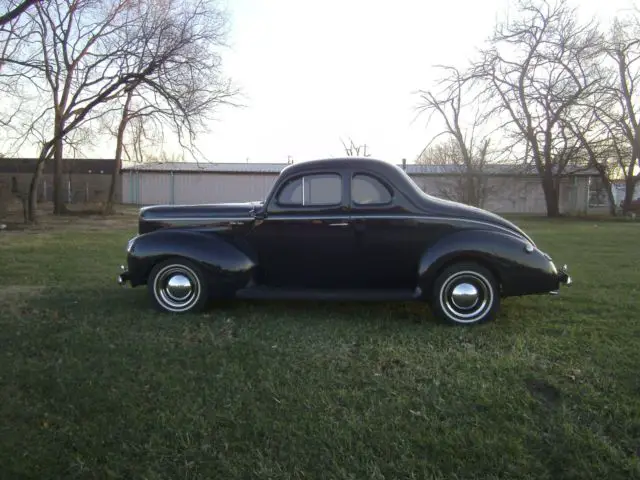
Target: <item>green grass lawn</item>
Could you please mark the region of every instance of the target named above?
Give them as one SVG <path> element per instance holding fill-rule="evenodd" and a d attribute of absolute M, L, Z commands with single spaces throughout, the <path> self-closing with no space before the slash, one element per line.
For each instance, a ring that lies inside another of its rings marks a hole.
<path fill-rule="evenodd" d="M 472 328 L 449 327 L 436 322 L 421 304 L 227 303 L 203 315 L 182 317 L 152 313 L 144 289 L 121 289 L 114 278 L 123 259 L 125 243 L 136 227 L 133 219 L 128 228 L 109 231 L 94 228 L 23 233 L 0 232 L 0 478 L 232 479 L 236 478 L 443 479 L 640 479 L 640 224 L 629 222 L 550 221 L 530 220 L 518 222 L 558 264 L 568 263 L 576 284 L 559 295 L 506 299 L 497 322 Z"/>

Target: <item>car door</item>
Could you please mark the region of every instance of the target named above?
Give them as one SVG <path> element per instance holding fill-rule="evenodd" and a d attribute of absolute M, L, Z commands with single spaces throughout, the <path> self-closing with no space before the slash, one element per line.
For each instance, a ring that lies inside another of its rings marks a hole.
<path fill-rule="evenodd" d="M 417 266 L 425 246 L 424 229 L 417 218 L 411 216 L 402 205 L 401 196 L 383 179 L 371 173 L 354 171 L 350 178 L 351 220 L 355 234 L 360 287 L 378 289 L 414 289 L 417 283 Z"/>
<path fill-rule="evenodd" d="M 259 267 L 258 282 L 266 286 L 296 288 L 347 288 L 352 286 L 355 263 L 355 238 L 348 219 L 348 188 L 340 172 L 315 172 L 293 177 L 279 187 L 267 206 L 265 217 L 248 236 L 248 240 L 257 254 Z"/>

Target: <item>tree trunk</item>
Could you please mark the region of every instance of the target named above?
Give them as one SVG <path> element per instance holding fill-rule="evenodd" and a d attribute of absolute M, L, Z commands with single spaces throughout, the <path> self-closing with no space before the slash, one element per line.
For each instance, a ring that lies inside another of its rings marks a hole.
<path fill-rule="evenodd" d="M 45 161 L 49 158 L 53 142 L 51 140 L 45 144 L 41 150 L 31 181 L 28 196 L 28 200 L 27 217 L 26 221 L 32 223 L 36 222 L 37 194 L 37 189 L 38 183 L 45 165 Z"/>
<path fill-rule="evenodd" d="M 612 188 L 612 184 L 607 174 L 606 170 L 601 168 L 597 167 L 602 181 L 606 190 L 610 215 L 615 217 L 617 214 L 617 206 L 616 206 Z"/>
<path fill-rule="evenodd" d="M 28 207 L 27 211 L 28 215 L 27 222 L 32 223 L 36 223 L 37 193 L 38 182 L 44 169 L 46 157 L 47 155 L 44 148 L 36 164 L 36 168 L 32 176 L 29 192 L 28 201 Z"/>
<path fill-rule="evenodd" d="M 121 120 L 118 129 L 116 141 L 115 161 L 114 170 L 112 174 L 108 196 L 104 211 L 105 214 L 112 214 L 114 210 L 113 206 L 117 181 L 122 165 L 122 155 L 124 139 L 124 135 L 129 119 L 129 109 L 134 90 L 130 90 L 127 95 L 122 114 Z"/>
<path fill-rule="evenodd" d="M 119 171 L 121 167 L 120 161 L 116 160 L 114 168 L 115 168 L 111 179 L 110 184 L 107 201 L 104 208 L 103 213 L 107 215 L 110 215 L 114 213 L 114 201 L 116 185 Z"/>
<path fill-rule="evenodd" d="M 465 203 L 472 206 L 477 206 L 477 202 L 475 194 L 475 180 L 472 172 L 467 171 L 465 175 L 465 195 L 466 199 Z"/>
<path fill-rule="evenodd" d="M 617 216 L 617 207 L 615 203 L 615 198 L 613 194 L 611 182 L 610 183 L 607 178 L 605 185 L 608 199 L 609 211 L 611 216 Z"/>
<path fill-rule="evenodd" d="M 630 174 L 626 176 L 625 187 L 626 187 L 625 196 L 623 201 L 623 205 L 622 209 L 624 214 L 628 213 L 631 209 L 631 204 L 635 191 L 636 178 Z"/>
<path fill-rule="evenodd" d="M 485 203 L 487 199 L 487 190 L 488 192 L 487 183 L 487 177 L 481 174 L 478 178 L 477 181 L 476 189 L 477 207 L 484 208 Z"/>
<path fill-rule="evenodd" d="M 62 131 L 63 129 L 62 120 L 56 113 L 54 135 L 55 142 L 54 147 L 54 167 L 53 190 L 53 197 L 54 207 L 53 211 L 54 215 L 58 215 L 66 213 L 66 205 L 64 192 L 63 173 L 63 144 Z"/>
<path fill-rule="evenodd" d="M 546 205 L 547 211 L 547 217 L 551 218 L 560 216 L 559 207 L 559 193 L 554 181 L 553 173 L 550 168 L 546 168 L 543 173 L 542 184 Z"/>

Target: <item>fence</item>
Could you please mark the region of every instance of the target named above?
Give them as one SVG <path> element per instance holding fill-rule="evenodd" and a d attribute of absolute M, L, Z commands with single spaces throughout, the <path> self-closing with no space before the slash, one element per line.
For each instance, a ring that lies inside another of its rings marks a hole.
<path fill-rule="evenodd" d="M 95 203 L 105 202 L 108 198 L 109 189 L 111 181 L 111 175 L 98 173 L 94 174 L 81 173 L 83 174 L 65 174 L 63 177 L 63 184 L 65 199 L 68 204 Z M 53 202 L 53 175 L 45 174 L 39 179 L 37 190 L 37 196 L 38 202 Z M 32 178 L 31 174 L 23 173 L 7 174 L 0 174 L 0 183 L 4 185 L 11 185 L 12 176 L 16 178 L 19 192 L 25 194 L 29 191 Z M 121 202 L 121 183 L 120 178 L 116 178 L 116 182 L 115 203 Z"/>

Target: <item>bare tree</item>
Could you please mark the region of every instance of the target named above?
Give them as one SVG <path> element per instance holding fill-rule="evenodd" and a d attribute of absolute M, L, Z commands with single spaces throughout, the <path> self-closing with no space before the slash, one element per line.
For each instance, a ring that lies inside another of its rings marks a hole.
<path fill-rule="evenodd" d="M 490 163 L 480 160 L 483 164 L 482 168 L 470 170 L 464 160 L 463 154 L 458 143 L 453 137 L 436 143 L 430 143 L 419 155 L 416 160 L 417 164 L 434 167 L 435 187 L 438 191 L 437 196 L 450 200 L 478 207 L 483 208 L 490 199 L 497 194 L 505 187 L 504 179 L 509 177 L 497 175 L 499 167 L 506 165 L 495 163 Z M 487 142 L 487 149 L 476 153 L 485 159 L 490 156 Z"/>
<path fill-rule="evenodd" d="M 428 124 L 434 114 L 444 123 L 444 128 L 432 141 L 443 135 L 450 138 L 450 143 L 441 144 L 427 154 L 423 151 L 419 158 L 418 162 L 436 165 L 447 165 L 458 178 L 458 186 L 459 190 L 456 200 L 475 206 L 481 206 L 484 202 L 487 191 L 487 177 L 484 173 L 485 167 L 489 161 L 491 139 L 488 134 L 481 134 L 477 132 L 483 121 L 480 111 L 477 107 L 467 127 L 465 121 L 466 112 L 471 106 L 463 99 L 469 96 L 467 89 L 469 81 L 456 67 L 443 67 L 448 73 L 439 83 L 444 86 L 443 92 L 420 91 L 421 101 L 418 109 L 424 113 L 428 113 Z"/>
<path fill-rule="evenodd" d="M 613 143 L 614 154 L 621 174 L 625 181 L 625 196 L 622 206 L 624 214 L 630 209 L 640 175 L 640 110 L 640 15 L 636 11 L 635 16 L 625 19 L 616 19 L 605 43 L 604 50 L 611 66 L 611 74 L 606 85 L 609 101 L 597 106 L 596 113 L 606 126 L 609 137 Z"/>
<path fill-rule="evenodd" d="M 213 1 L 201 0 L 167 0 L 161 4 L 151 1 L 137 3 L 138 19 L 132 27 L 125 30 L 128 44 L 135 45 L 127 62 L 135 64 L 138 69 L 147 65 L 154 65 L 154 73 L 136 78 L 125 91 L 116 133 L 116 147 L 115 151 L 116 167 L 113 174 L 106 207 L 107 212 L 112 212 L 117 177 L 122 164 L 126 130 L 130 122 L 137 120 L 135 127 L 138 140 L 151 130 L 156 138 L 164 136 L 164 128 L 168 127 L 177 140 L 180 147 L 195 156 L 195 141 L 198 134 L 206 129 L 206 122 L 220 105 L 232 105 L 232 99 L 239 92 L 222 76 L 220 56 L 217 49 L 224 45 L 226 18 Z"/>
<path fill-rule="evenodd" d="M 23 14 L 40 0 L 17 1 L 13 0 L 0 0 L 0 12 L 6 12 L 0 16 L 0 93 L 3 97 L 2 106 L 2 114 L 0 118 L 0 125 L 6 129 L 13 128 L 14 122 L 21 121 L 29 92 L 21 88 L 18 81 L 22 72 L 6 72 L 5 65 L 10 58 L 14 61 L 14 66 L 22 65 L 25 70 L 29 70 L 29 59 L 24 56 L 23 47 L 27 41 L 35 32 L 29 16 Z M 26 74 L 24 78 L 30 78 Z"/>
<path fill-rule="evenodd" d="M 517 0 L 518 17 L 497 25 L 490 39 L 490 47 L 481 51 L 481 59 L 473 64 L 471 71 L 473 78 L 484 86 L 483 93 L 487 99 L 497 99 L 497 105 L 489 114 L 506 118 L 513 133 L 524 142 L 527 153 L 541 180 L 548 216 L 559 216 L 559 185 L 571 156 L 569 149 L 575 151 L 576 140 L 568 138 L 568 131 L 562 125 L 562 119 L 572 116 L 572 110 L 581 98 L 590 94 L 599 84 L 598 60 L 601 37 L 594 21 L 579 25 L 575 9 L 568 6 L 566 0 Z"/>
<path fill-rule="evenodd" d="M 32 6 L 36 4 L 39 0 L 24 0 L 20 2 L 6 1 L 1 2 L 6 5 L 6 13 L 0 15 L 0 27 L 4 26 L 15 20 L 28 9 Z"/>
<path fill-rule="evenodd" d="M 46 160 L 52 157 L 54 162 L 54 213 L 59 214 L 65 212 L 65 204 L 63 184 L 63 150 L 65 139 L 71 132 L 100 115 L 100 107 L 117 97 L 129 78 L 122 75 L 118 67 L 126 51 L 126 45 L 116 43 L 117 33 L 135 18 L 127 0 L 96 1 L 92 0 L 52 0 L 37 4 L 35 9 L 24 14 L 30 16 L 36 33 L 35 38 L 29 41 L 29 53 L 37 52 L 39 57 L 29 56 L 28 70 L 20 72 L 22 79 L 38 74 L 37 80 L 28 79 L 39 89 L 43 98 L 49 97 L 49 102 L 37 115 L 29 130 L 37 121 L 49 123 L 51 132 L 41 146 L 38 162 L 30 185 L 28 214 L 31 221 L 35 220 L 38 181 Z M 26 62 L 20 58 L 9 58 L 6 63 L 23 68 Z"/>
<path fill-rule="evenodd" d="M 612 100 L 603 86 L 579 104 L 579 108 L 574 109 L 572 116 L 562 120 L 561 125 L 569 131 L 572 138 L 576 143 L 574 147 L 578 152 L 574 156 L 573 160 L 574 164 L 582 161 L 587 167 L 595 169 L 598 173 L 607 198 L 609 210 L 612 216 L 616 216 L 616 208 L 612 185 L 617 172 L 615 159 L 620 156 L 620 138 L 608 124 L 602 121 L 599 111 L 608 110 L 607 104 Z"/>
<path fill-rule="evenodd" d="M 54 213 L 63 213 L 65 208 L 62 174 L 63 150 L 73 133 L 82 128 L 88 128 L 103 116 L 123 108 L 114 101 L 129 96 L 143 99 L 147 106 L 153 106 L 154 114 L 169 118 L 181 146 L 193 140 L 199 122 L 204 123 L 206 114 L 217 99 L 208 94 L 215 88 L 212 84 L 202 89 L 203 83 L 212 79 L 209 69 L 217 70 L 216 57 L 209 52 L 211 38 L 193 36 L 197 26 L 219 32 L 217 20 L 207 13 L 207 1 L 194 2 L 195 7 L 180 12 L 174 5 L 186 5 L 190 2 L 158 2 L 134 0 L 49 0 L 26 12 L 35 26 L 35 34 L 23 49 L 29 59 L 9 58 L 6 63 L 12 67 L 11 74 L 18 75 L 23 83 L 31 82 L 45 104 L 23 132 L 23 137 L 38 129 L 36 125 L 49 125 L 49 134 L 42 140 L 38 162 L 30 187 L 29 204 L 29 218 L 34 221 L 38 181 L 46 160 L 54 158 Z M 182 38 L 183 42 L 170 42 L 171 38 Z M 156 15 L 144 15 L 147 10 L 153 11 Z M 166 21 L 173 15 L 173 22 Z"/>
<path fill-rule="evenodd" d="M 370 153 L 367 153 L 367 144 L 361 145 L 356 145 L 353 140 L 349 137 L 349 144 L 345 143 L 341 138 L 341 142 L 344 148 L 345 155 L 351 157 L 370 157 Z"/>

